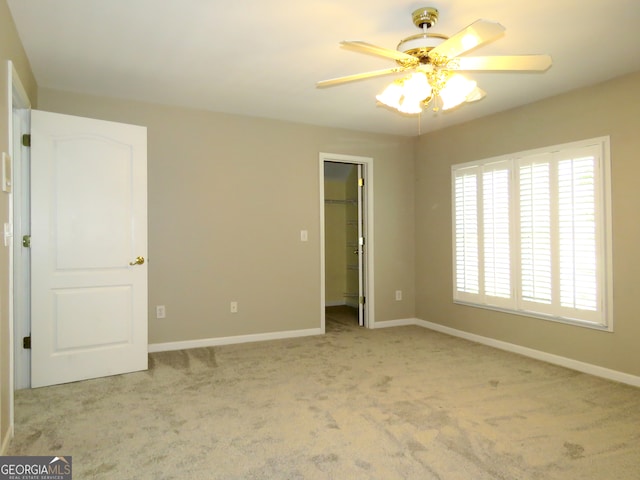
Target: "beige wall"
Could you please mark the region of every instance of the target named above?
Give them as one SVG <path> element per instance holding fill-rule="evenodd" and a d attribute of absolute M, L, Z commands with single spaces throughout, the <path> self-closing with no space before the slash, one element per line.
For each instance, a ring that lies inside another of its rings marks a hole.
<path fill-rule="evenodd" d="M 638 306 L 638 293 L 640 289 L 640 216 L 640 189 L 638 185 L 640 170 L 640 71 L 596 86 L 582 89 L 475 121 L 422 136 L 417 147 L 416 194 L 417 296 L 416 311 L 418 318 L 454 328 L 635 375 L 640 375 L 640 317 Z M 452 304 L 452 262 L 450 168 L 452 164 L 610 134 L 612 165 L 613 262 L 614 290 L 614 333 L 605 332 L 526 317 Z"/>
<path fill-rule="evenodd" d="M 148 126 L 149 238 L 149 343 L 159 343 L 315 328 L 320 328 L 320 202 L 319 151 L 365 156 L 374 158 L 375 233 L 376 320 L 387 320 L 413 316 L 414 248 L 413 139 L 365 133 L 102 98 L 42 89 L 39 93 L 39 109 Z M 165 304 L 168 318 L 160 320 L 153 318 L 156 304 Z M 404 302 L 393 301 L 393 291 L 406 285 L 407 295 Z M 309 242 L 299 242 L 301 229 L 309 230 Z M 231 315 L 228 303 L 239 301 L 239 312 Z"/>
<path fill-rule="evenodd" d="M 9 152 L 9 125 L 8 120 L 11 108 L 7 94 L 8 88 L 8 61 L 11 60 L 32 103 L 36 102 L 36 83 L 29 64 L 18 36 L 7 5 L 5 0 L 0 0 L 0 93 L 0 148 L 0 152 Z M 10 420 L 9 403 L 12 392 L 10 392 L 10 374 L 11 362 L 9 357 L 10 351 L 9 327 L 10 323 L 9 312 L 9 249 L 5 247 L 0 247 L 0 440 L 5 447 L 10 431 Z M 0 193 L 0 226 L 9 220 L 9 196 L 5 193 Z"/>

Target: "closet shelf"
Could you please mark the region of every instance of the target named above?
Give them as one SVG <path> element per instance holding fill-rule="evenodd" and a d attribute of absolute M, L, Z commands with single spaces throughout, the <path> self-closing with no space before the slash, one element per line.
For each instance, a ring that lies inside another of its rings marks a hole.
<path fill-rule="evenodd" d="M 325 199 L 325 204 L 357 204 L 357 200 L 347 199 Z"/>

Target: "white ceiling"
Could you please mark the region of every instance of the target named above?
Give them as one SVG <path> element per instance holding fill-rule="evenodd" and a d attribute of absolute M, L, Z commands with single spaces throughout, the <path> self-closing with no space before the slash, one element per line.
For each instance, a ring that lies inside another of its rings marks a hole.
<path fill-rule="evenodd" d="M 376 105 L 375 97 L 394 77 L 387 76 L 317 90 L 316 81 L 395 66 L 392 61 L 339 48 L 340 40 L 360 40 L 393 49 L 401 39 L 419 32 L 410 19 L 413 10 L 429 5 L 440 10 L 440 20 L 430 31 L 450 36 L 480 18 L 497 21 L 507 28 L 505 36 L 472 52 L 476 55 L 547 53 L 553 57 L 553 66 L 546 73 L 474 73 L 470 75 L 488 95 L 482 100 L 445 113 L 424 112 L 419 126 L 422 133 L 494 113 L 640 69 L 640 0 L 538 0 L 530 2 L 498 0 L 427 0 L 418 2 L 401 0 L 233 0 L 227 1 L 213 0 L 7 0 L 39 86 L 86 93 L 320 125 L 411 136 L 418 134 L 418 117 L 405 117 Z"/>

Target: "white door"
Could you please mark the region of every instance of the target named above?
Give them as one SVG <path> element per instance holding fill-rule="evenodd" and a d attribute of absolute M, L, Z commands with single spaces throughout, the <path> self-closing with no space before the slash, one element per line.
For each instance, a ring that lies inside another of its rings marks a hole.
<path fill-rule="evenodd" d="M 31 343 L 32 347 L 31 386 L 38 387 L 147 369 L 147 245 L 146 128 L 142 127 L 32 110 L 31 125 L 31 238 L 32 282 Z"/>

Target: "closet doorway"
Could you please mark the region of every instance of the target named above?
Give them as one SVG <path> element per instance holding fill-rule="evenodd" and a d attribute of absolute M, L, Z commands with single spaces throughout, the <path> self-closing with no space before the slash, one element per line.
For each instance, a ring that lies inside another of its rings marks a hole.
<path fill-rule="evenodd" d="M 371 222 L 372 198 L 370 190 L 372 171 L 372 159 L 368 158 L 330 154 L 321 154 L 322 228 L 323 277 L 322 284 L 323 330 L 325 326 L 325 315 L 328 308 L 339 314 L 341 318 L 348 321 L 352 312 L 353 322 L 362 327 L 373 328 L 372 307 L 372 249 Z"/>

